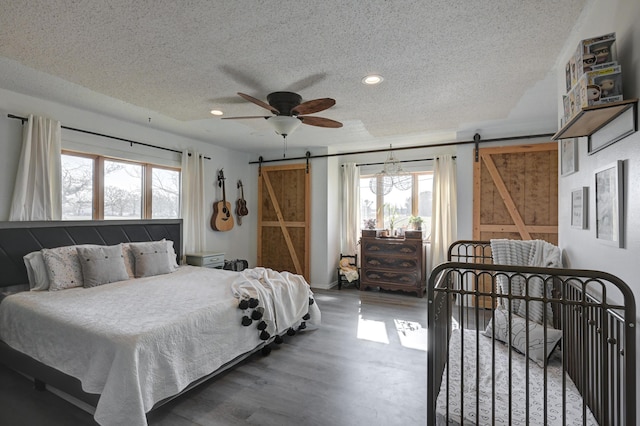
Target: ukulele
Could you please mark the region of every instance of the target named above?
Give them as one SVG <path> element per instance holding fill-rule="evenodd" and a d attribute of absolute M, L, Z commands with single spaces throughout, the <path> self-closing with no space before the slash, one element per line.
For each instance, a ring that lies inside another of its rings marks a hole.
<path fill-rule="evenodd" d="M 242 216 L 244 216 L 248 215 L 248 210 L 246 206 L 246 202 L 244 198 L 243 187 L 241 180 L 239 180 L 237 186 L 237 187 L 241 189 L 241 197 L 237 200 L 236 205 L 236 213 L 238 217 L 238 224 L 241 225 L 242 221 Z"/>
<path fill-rule="evenodd" d="M 232 229 L 234 225 L 233 217 L 231 215 L 231 205 L 226 201 L 225 182 L 224 184 L 225 178 L 223 174 L 223 169 L 221 169 L 218 174 L 218 186 L 222 187 L 223 195 L 223 200 L 213 203 L 214 212 L 211 221 L 211 225 L 214 230 L 221 231 L 228 231 Z"/>

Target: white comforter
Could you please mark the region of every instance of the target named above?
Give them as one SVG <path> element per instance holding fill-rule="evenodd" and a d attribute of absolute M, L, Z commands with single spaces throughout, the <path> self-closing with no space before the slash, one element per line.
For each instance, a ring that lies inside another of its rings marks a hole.
<path fill-rule="evenodd" d="M 94 417 L 102 425 L 147 425 L 145 413 L 157 402 L 179 392 L 192 382 L 216 370 L 224 364 L 262 344 L 255 324 L 246 328 L 240 325 L 243 313 L 238 307 L 238 297 L 246 293 L 260 294 L 260 305 L 265 308 L 265 319 L 272 329 L 280 331 L 299 325 L 302 316 L 309 311 L 311 318 L 306 322 L 311 328 L 320 322 L 320 312 L 316 304 L 309 306 L 310 289 L 301 277 L 277 273 L 266 269 L 247 270 L 242 273 L 195 267 L 185 266 L 170 274 L 115 283 L 92 288 L 76 288 L 55 292 L 26 292 L 7 297 L 0 305 L 0 338 L 15 349 L 80 380 L 85 392 L 101 394 Z M 275 296 L 287 299 L 283 305 L 275 302 Z"/>

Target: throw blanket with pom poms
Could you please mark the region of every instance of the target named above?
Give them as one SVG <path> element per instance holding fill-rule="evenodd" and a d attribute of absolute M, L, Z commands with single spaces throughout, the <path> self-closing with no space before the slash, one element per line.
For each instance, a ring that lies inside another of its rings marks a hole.
<path fill-rule="evenodd" d="M 276 335 L 280 335 L 288 330 L 309 329 L 315 328 L 320 324 L 321 316 L 319 308 L 314 302 L 313 293 L 305 279 L 301 276 L 287 272 L 279 272 L 266 268 L 258 267 L 242 271 L 239 277 L 232 283 L 231 287 L 235 297 L 239 299 L 239 307 L 243 312 L 242 324 L 246 326 L 256 326 L 262 340 L 267 340 Z"/>

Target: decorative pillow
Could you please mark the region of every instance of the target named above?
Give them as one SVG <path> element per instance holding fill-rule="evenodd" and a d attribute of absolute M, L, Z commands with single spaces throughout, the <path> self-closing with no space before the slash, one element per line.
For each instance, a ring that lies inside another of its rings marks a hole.
<path fill-rule="evenodd" d="M 169 249 L 166 241 L 158 241 L 156 242 L 130 243 L 130 247 L 135 257 L 135 277 L 138 278 L 170 273 L 174 271 L 169 258 Z"/>
<path fill-rule="evenodd" d="M 551 327 L 547 327 L 546 336 L 546 354 L 544 344 L 544 326 L 533 321 L 528 321 L 512 312 L 511 325 L 511 345 L 517 351 L 527 356 L 541 367 L 544 367 L 549 357 L 560 341 L 562 336 L 562 331 Z M 494 331 L 495 333 L 495 338 L 505 343 L 508 343 L 509 337 L 509 311 L 499 307 L 495 312 L 494 320 L 492 319 L 483 333 L 487 337 L 491 338 Z M 526 331 L 528 327 L 529 333 L 529 346 L 527 349 L 526 340 Z"/>
<path fill-rule="evenodd" d="M 49 279 L 46 265 L 41 251 L 34 251 L 24 256 L 23 258 L 26 268 L 31 292 L 32 291 L 45 291 L 49 289 Z"/>
<path fill-rule="evenodd" d="M 134 253 L 132 247 L 137 246 L 142 247 L 152 242 L 135 242 L 133 243 L 122 243 L 122 251 L 123 251 L 125 267 L 130 278 L 135 278 L 135 258 Z M 173 241 L 164 239 L 160 241 L 167 243 L 169 262 L 171 272 L 176 271 L 179 266 L 177 262 L 177 256 L 174 247 Z"/>
<path fill-rule="evenodd" d="M 77 254 L 82 270 L 83 282 L 84 287 L 93 287 L 105 284 L 129 279 L 125 266 L 123 253 L 120 245 L 113 246 L 91 247 L 77 247 Z"/>
<path fill-rule="evenodd" d="M 67 246 L 51 249 L 42 249 L 42 253 L 47 270 L 50 283 L 49 287 L 49 291 L 55 291 L 70 288 L 83 286 L 83 281 L 82 270 L 78 259 L 76 246 Z"/>

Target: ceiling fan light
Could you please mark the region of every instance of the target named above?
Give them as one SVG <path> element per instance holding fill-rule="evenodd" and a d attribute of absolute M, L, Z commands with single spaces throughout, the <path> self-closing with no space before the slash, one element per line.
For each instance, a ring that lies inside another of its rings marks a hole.
<path fill-rule="evenodd" d="M 215 116 L 219 116 L 223 115 L 223 112 L 220 110 L 214 109 L 210 111 L 211 114 Z"/>
<path fill-rule="evenodd" d="M 291 134 L 301 124 L 301 120 L 295 117 L 287 116 L 275 116 L 268 118 L 267 122 L 271 124 L 277 134 L 281 135 L 285 137 Z"/>

